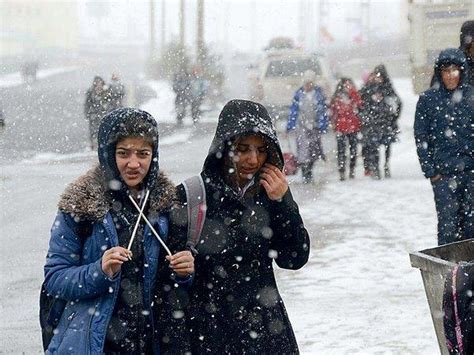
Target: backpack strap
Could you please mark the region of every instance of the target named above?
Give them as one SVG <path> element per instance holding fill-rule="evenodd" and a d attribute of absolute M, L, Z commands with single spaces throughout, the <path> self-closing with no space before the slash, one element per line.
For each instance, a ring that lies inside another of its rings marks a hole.
<path fill-rule="evenodd" d="M 187 233 L 187 247 L 195 254 L 197 254 L 196 246 L 199 241 L 205 220 L 207 207 L 206 202 L 206 192 L 204 183 L 202 178 L 199 174 L 185 180 L 183 184 L 186 193 L 188 226 Z"/>

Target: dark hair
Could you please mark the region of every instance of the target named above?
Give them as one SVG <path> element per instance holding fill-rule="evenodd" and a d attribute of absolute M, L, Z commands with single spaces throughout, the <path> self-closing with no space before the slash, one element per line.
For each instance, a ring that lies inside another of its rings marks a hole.
<path fill-rule="evenodd" d="M 349 82 L 354 88 L 355 86 L 353 80 L 347 77 L 342 77 L 339 81 L 334 92 L 333 97 L 334 98 L 344 90 L 344 87 L 347 82 Z"/>

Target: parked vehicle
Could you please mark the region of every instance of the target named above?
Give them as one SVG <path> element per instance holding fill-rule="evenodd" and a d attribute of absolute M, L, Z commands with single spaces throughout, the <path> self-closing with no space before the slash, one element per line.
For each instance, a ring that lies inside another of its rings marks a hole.
<path fill-rule="evenodd" d="M 299 49 L 287 48 L 283 49 L 276 49 L 269 50 L 264 58 L 259 64 L 256 76 L 251 84 L 252 88 L 252 97 L 266 106 L 270 111 L 273 117 L 287 118 L 294 93 L 302 84 L 302 77 L 304 72 L 308 70 L 315 71 L 317 78 L 317 85 L 321 87 L 326 97 L 329 97 L 332 93 L 335 80 L 325 57 L 319 54 L 309 53 Z"/>

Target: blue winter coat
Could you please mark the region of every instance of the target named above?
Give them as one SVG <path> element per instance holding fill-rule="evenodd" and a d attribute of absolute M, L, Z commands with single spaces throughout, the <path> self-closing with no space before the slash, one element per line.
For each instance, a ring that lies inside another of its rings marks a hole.
<path fill-rule="evenodd" d="M 118 236 L 111 216 L 108 212 L 103 220 L 95 222 L 92 227 L 92 234 L 82 242 L 77 233 L 78 224 L 70 214 L 59 211 L 53 225 L 45 270 L 46 289 L 50 293 L 68 301 L 47 352 L 51 354 L 101 354 L 103 348 L 107 326 L 110 320 L 117 298 L 121 279 L 120 274 L 113 279 L 108 278 L 102 270 L 101 263 L 102 255 L 106 250 L 118 245 Z M 160 244 L 147 225 L 145 229 L 144 251 L 146 263 L 148 267 L 144 269 L 144 304 L 147 310 L 151 312 L 152 297 L 155 286 L 160 250 Z M 168 228 L 168 216 L 161 216 L 152 223 L 160 236 L 166 240 Z M 155 353 L 159 353 L 158 345 L 155 344 Z"/>
<path fill-rule="evenodd" d="M 317 126 L 321 132 L 326 132 L 328 128 L 329 122 L 328 112 L 326 104 L 326 99 L 320 87 L 315 86 L 313 91 L 316 110 L 316 117 L 318 125 Z M 297 124 L 297 120 L 299 115 L 300 103 L 301 98 L 304 92 L 304 88 L 300 87 L 295 93 L 290 109 L 290 113 L 289 118 L 287 125 L 287 131 L 295 129 Z"/>
<path fill-rule="evenodd" d="M 441 52 L 435 64 L 435 78 L 441 84 L 424 92 L 418 100 L 415 116 L 414 130 L 419 160 L 425 177 L 429 178 L 438 174 L 450 176 L 474 169 L 474 122 L 473 88 L 467 84 L 467 63 L 463 52 L 458 49 L 446 49 Z M 441 80 L 441 66 L 446 64 L 455 64 L 462 68 L 460 83 L 455 90 L 448 90 Z"/>

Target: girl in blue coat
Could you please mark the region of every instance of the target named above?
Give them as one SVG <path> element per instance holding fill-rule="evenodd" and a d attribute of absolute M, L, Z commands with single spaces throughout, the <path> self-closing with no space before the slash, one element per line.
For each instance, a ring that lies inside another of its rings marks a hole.
<path fill-rule="evenodd" d="M 113 111 L 103 118 L 98 135 L 98 155 L 100 164 L 73 182 L 62 195 L 59 202 L 59 210 L 51 230 L 51 236 L 45 268 L 45 287 L 49 294 L 67 302 L 46 353 L 53 354 L 140 354 L 179 353 L 187 350 L 187 345 L 183 318 L 178 316 L 183 308 L 186 295 L 182 289 L 191 279 L 194 268 L 194 259 L 189 251 L 181 251 L 174 254 L 165 252 L 165 244 L 173 251 L 184 249 L 185 242 L 168 238 L 168 213 L 175 195 L 175 189 L 171 181 L 159 171 L 158 158 L 158 129 L 155 119 L 144 111 L 126 108 Z M 149 223 L 141 217 L 134 202 L 141 208 Z M 164 241 L 161 246 L 158 236 Z"/>
<path fill-rule="evenodd" d="M 422 94 L 418 100 L 415 116 L 414 130 L 418 155 L 422 170 L 426 178 L 430 179 L 433 188 L 438 219 L 438 244 L 440 245 L 474 237 L 474 216 L 473 212 L 474 194 L 474 105 L 473 88 L 467 82 L 467 61 L 462 51 L 458 49 L 446 49 L 441 52 L 435 64 L 435 76 L 437 84 Z"/>

